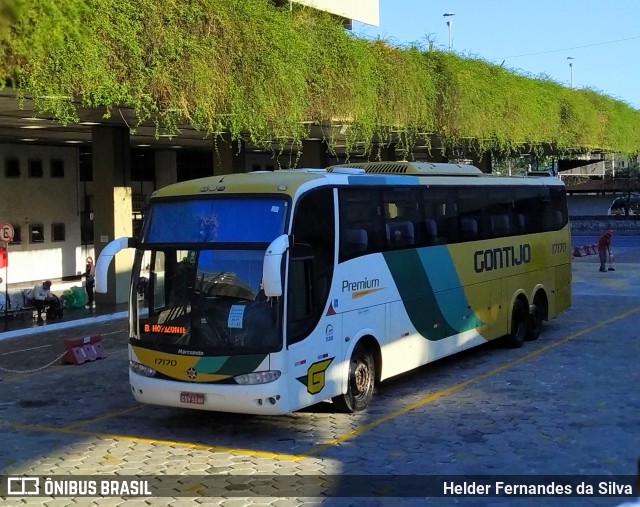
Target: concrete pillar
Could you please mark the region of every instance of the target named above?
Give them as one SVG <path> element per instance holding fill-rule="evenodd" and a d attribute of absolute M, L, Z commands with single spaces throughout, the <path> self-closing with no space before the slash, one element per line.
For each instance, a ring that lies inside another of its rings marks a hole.
<path fill-rule="evenodd" d="M 162 188 L 166 186 L 177 182 L 177 152 L 174 150 L 157 150 L 155 153 L 155 181 L 156 189 Z"/>
<path fill-rule="evenodd" d="M 245 143 L 241 140 L 232 140 L 230 134 L 226 133 L 216 137 L 214 141 L 213 152 L 214 161 L 213 162 L 213 175 L 221 175 L 235 173 L 246 173 L 245 148 Z"/>
<path fill-rule="evenodd" d="M 307 168 L 324 168 L 330 165 L 326 142 L 318 139 L 319 140 L 302 140 L 302 149 L 298 163 L 298 167 Z"/>
<path fill-rule="evenodd" d="M 107 243 L 118 237 L 131 237 L 133 233 L 132 216 L 131 187 L 126 184 L 130 171 L 129 128 L 116 127 L 94 126 L 92 130 L 93 187 L 94 191 L 93 201 L 94 223 L 94 247 L 96 258 Z M 109 269 L 107 294 L 96 294 L 97 305 L 124 303 L 128 301 L 129 287 L 133 257 L 133 250 L 127 249 L 119 253 L 113 260 Z"/>

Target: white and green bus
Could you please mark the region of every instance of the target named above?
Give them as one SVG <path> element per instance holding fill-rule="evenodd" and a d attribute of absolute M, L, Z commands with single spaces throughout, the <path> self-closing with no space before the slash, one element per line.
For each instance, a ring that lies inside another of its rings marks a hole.
<path fill-rule="evenodd" d="M 488 175 L 469 165 L 396 162 L 377 162 L 317 168 L 216 176 L 174 184 L 153 193 L 139 238 L 121 238 L 104 247 L 97 264 L 97 290 L 105 292 L 109 260 L 122 248 L 135 247 L 130 303 L 129 374 L 132 392 L 139 402 L 168 406 L 253 414 L 283 414 L 330 399 L 338 409 L 350 412 L 362 410 L 370 403 L 376 383 L 460 351 L 501 337 L 512 348 L 538 337 L 544 320 L 553 318 L 570 306 L 571 254 L 565 188 L 556 177 L 504 177 Z"/>

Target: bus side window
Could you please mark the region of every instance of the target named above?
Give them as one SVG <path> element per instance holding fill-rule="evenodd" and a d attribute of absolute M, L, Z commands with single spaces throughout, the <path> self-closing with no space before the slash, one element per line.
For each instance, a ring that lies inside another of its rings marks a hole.
<path fill-rule="evenodd" d="M 491 215 L 491 228 L 493 237 L 502 237 L 512 235 L 512 231 L 509 214 L 500 214 L 496 215 Z"/>
<path fill-rule="evenodd" d="M 444 203 L 436 210 L 437 229 L 447 239 L 447 243 L 451 243 L 459 241 L 458 212 L 458 208 L 456 202 L 450 202 Z"/>
<path fill-rule="evenodd" d="M 518 234 L 526 234 L 527 232 L 527 223 L 526 216 L 522 213 L 516 213 L 515 218 L 516 225 Z"/>
<path fill-rule="evenodd" d="M 428 218 L 424 222 L 424 236 L 426 245 L 434 245 L 439 244 L 437 223 L 435 219 Z"/>
<path fill-rule="evenodd" d="M 554 228 L 556 229 L 560 229 L 563 227 L 564 221 L 563 213 L 559 210 L 555 210 L 554 213 Z"/>
<path fill-rule="evenodd" d="M 538 204 L 539 215 L 541 219 L 540 227 L 542 232 L 546 232 L 560 229 L 562 227 L 561 223 L 563 220 L 561 211 L 559 216 L 555 211 L 560 211 L 555 208 L 550 188 L 548 187 L 542 187 L 540 190 L 540 194 Z"/>
<path fill-rule="evenodd" d="M 367 251 L 368 245 L 368 235 L 365 229 L 345 229 L 342 234 L 340 247 L 341 253 L 341 259 L 346 260 L 362 254 Z"/>
<path fill-rule="evenodd" d="M 518 224 L 520 228 L 519 234 L 528 234 L 540 232 L 542 231 L 541 223 L 542 211 L 540 191 L 539 187 L 532 186 L 528 187 L 517 188 L 515 193 L 514 212 L 517 217 L 522 217 L 522 219 L 518 218 Z"/>
<path fill-rule="evenodd" d="M 386 224 L 386 234 L 389 247 L 393 249 L 396 248 L 401 248 L 414 245 L 415 239 L 415 232 L 413 223 L 407 220 L 400 220 L 396 219 L 391 221 Z"/>
<path fill-rule="evenodd" d="M 292 233 L 295 241 L 290 254 L 288 295 L 288 318 L 287 343 L 291 344 L 304 339 L 315 326 L 322 315 L 328 297 L 335 259 L 335 218 L 333 188 L 320 188 L 303 195 L 294 209 Z"/>
<path fill-rule="evenodd" d="M 339 261 L 341 262 L 360 255 L 383 251 L 386 247 L 386 238 L 381 206 L 380 193 L 379 189 L 365 188 L 340 188 L 339 193 L 341 235 L 340 240 Z M 359 231 L 349 233 L 346 231 Z"/>
<path fill-rule="evenodd" d="M 288 319 L 290 326 L 305 320 L 312 316 L 312 295 L 310 290 L 312 277 L 311 266 L 311 262 L 306 259 L 295 259 L 291 262 L 289 275 L 291 282 L 289 285 L 288 310 Z"/>
<path fill-rule="evenodd" d="M 474 240 L 478 238 L 478 223 L 475 217 L 468 216 L 464 216 L 460 218 L 460 236 L 462 241 L 469 241 Z"/>
<path fill-rule="evenodd" d="M 553 211 L 553 229 L 558 230 L 562 228 L 567 224 L 568 214 L 566 206 L 565 190 L 564 187 L 551 187 L 550 192 L 551 204 Z"/>
<path fill-rule="evenodd" d="M 398 186 L 392 188 L 384 189 L 382 193 L 385 224 L 385 230 L 386 248 L 391 249 L 407 248 L 424 242 L 423 238 L 418 238 L 419 226 L 423 216 L 420 192 L 413 186 Z"/>
<path fill-rule="evenodd" d="M 446 214 L 447 208 L 446 203 L 449 198 L 449 191 L 445 188 L 424 188 L 422 191 L 422 198 L 423 220 L 418 229 L 421 233 L 418 242 L 427 246 L 439 244 L 445 244 L 449 242 L 446 231 Z"/>

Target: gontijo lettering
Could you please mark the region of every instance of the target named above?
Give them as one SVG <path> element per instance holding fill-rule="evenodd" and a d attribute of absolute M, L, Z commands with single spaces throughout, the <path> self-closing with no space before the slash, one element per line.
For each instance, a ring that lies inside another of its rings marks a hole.
<path fill-rule="evenodd" d="M 531 262 L 531 248 L 530 244 L 522 244 L 518 246 L 512 246 L 500 247 L 492 249 L 483 250 L 479 250 L 474 253 L 474 268 L 477 273 L 516 266 Z"/>

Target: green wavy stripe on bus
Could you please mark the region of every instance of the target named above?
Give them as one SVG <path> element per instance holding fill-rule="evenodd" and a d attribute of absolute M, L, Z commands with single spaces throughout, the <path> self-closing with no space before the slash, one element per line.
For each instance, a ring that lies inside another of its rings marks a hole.
<path fill-rule="evenodd" d="M 212 374 L 216 374 L 222 369 L 229 358 L 228 356 L 219 356 L 215 357 L 199 357 L 195 365 L 195 366 L 199 372 Z"/>
<path fill-rule="evenodd" d="M 408 250 L 393 252 L 387 252 L 383 254 L 397 287 L 410 320 L 420 334 L 430 340 L 439 340 L 480 326 L 482 322 L 472 310 L 466 319 L 460 309 L 468 309 L 469 304 L 446 247 L 438 247 L 427 250 Z"/>
<path fill-rule="evenodd" d="M 450 325 L 459 332 L 477 328 L 484 323 L 472 309 L 472 305 L 465 293 L 462 282 L 449 252 L 449 248 L 445 246 L 418 250 L 423 267 L 429 279 L 440 308 L 445 318 Z"/>
<path fill-rule="evenodd" d="M 197 370 L 200 372 L 204 372 L 213 374 L 233 376 L 252 372 L 267 358 L 268 354 L 253 354 L 249 355 L 241 355 L 229 356 L 223 364 L 218 366 L 216 370 L 212 371 L 207 371 L 208 365 L 208 358 L 202 358 L 197 364 Z M 214 361 L 219 358 L 210 358 Z M 215 364 L 214 362 L 209 364 Z"/>

